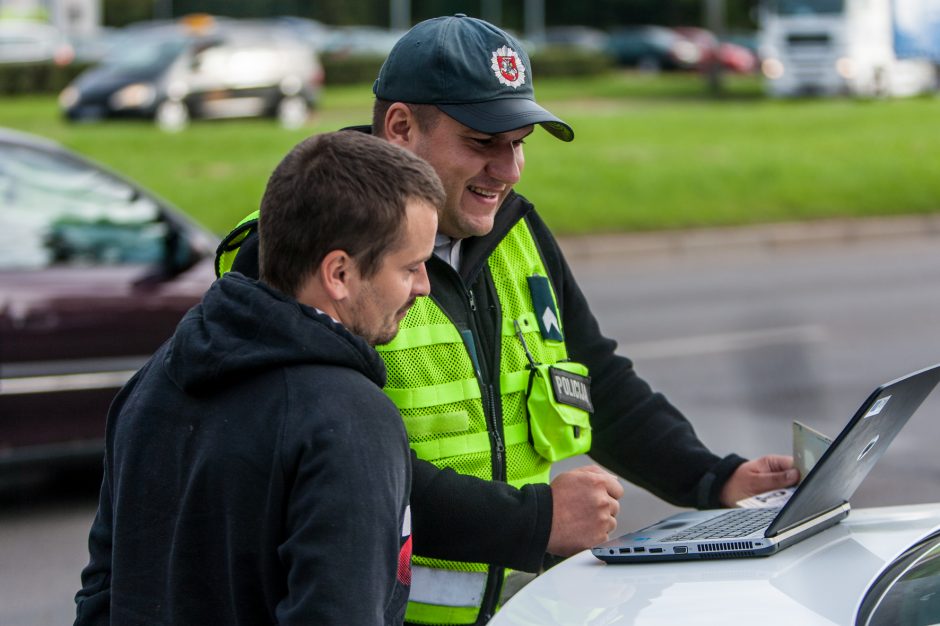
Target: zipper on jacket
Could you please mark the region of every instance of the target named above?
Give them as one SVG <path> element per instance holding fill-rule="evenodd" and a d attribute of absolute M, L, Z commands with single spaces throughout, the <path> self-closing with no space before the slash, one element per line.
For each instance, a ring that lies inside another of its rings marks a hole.
<path fill-rule="evenodd" d="M 496 410 L 496 392 L 493 384 L 484 373 L 484 358 L 479 352 L 480 348 L 477 355 L 480 362 L 477 372 L 478 382 L 481 392 L 481 403 L 483 407 L 485 419 L 490 431 L 493 449 L 492 466 L 492 479 L 505 481 L 505 468 L 504 464 L 505 448 L 502 437 L 499 417 Z M 469 286 L 466 290 L 468 307 L 470 311 L 471 333 L 475 339 L 480 336 L 477 330 L 479 326 L 477 318 L 478 310 L 473 290 Z M 478 345 L 482 345 L 479 341 L 475 341 Z"/>
<path fill-rule="evenodd" d="M 485 421 L 491 434 L 492 450 L 491 459 L 493 480 L 506 481 L 505 450 L 500 422 L 497 412 L 497 404 L 495 387 L 489 376 L 490 364 L 487 360 L 486 350 L 478 339 L 480 324 L 478 316 L 480 314 L 472 288 L 465 285 L 459 273 L 448 265 L 452 277 L 465 293 L 465 300 L 468 311 L 468 330 L 477 354 L 476 375 L 481 393 L 481 403 Z M 496 612 L 504 576 L 504 567 L 489 564 L 487 579 L 476 624 L 486 624 Z M 446 309 L 441 307 L 446 314 Z"/>
<path fill-rule="evenodd" d="M 476 624 L 481 625 L 485 624 L 490 621 L 496 612 L 497 607 L 505 574 L 503 567 L 490 565 L 486 585 L 483 596 L 483 599 L 477 619 Z"/>
<path fill-rule="evenodd" d="M 492 453 L 491 458 L 493 480 L 506 481 L 505 449 L 501 419 L 497 404 L 498 395 L 492 377 L 499 381 L 498 337 L 494 354 L 490 355 L 495 361 L 497 369 L 490 378 L 485 378 L 481 369 L 480 376 L 481 400 L 486 421 L 491 434 Z M 489 565 L 486 583 L 476 624 L 486 624 L 496 612 L 506 571 L 501 566 Z M 480 325 L 479 316 L 484 313 L 477 308 L 473 290 L 468 288 L 467 292 L 472 330 L 476 335 Z M 485 365 L 488 371 L 492 369 L 488 361 Z"/>
<path fill-rule="evenodd" d="M 489 392 L 488 397 L 489 411 L 493 435 L 495 458 L 494 456 L 493 468 L 494 480 L 506 480 L 505 463 L 505 447 L 500 432 L 495 404 L 495 400 L 496 394 L 492 384 L 488 384 L 487 388 Z"/>

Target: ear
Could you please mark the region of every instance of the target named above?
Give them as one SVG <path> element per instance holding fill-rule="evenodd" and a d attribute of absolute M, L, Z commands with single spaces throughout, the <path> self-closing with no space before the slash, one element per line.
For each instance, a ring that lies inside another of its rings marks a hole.
<path fill-rule="evenodd" d="M 401 147 L 409 148 L 414 141 L 417 128 L 413 113 L 409 107 L 403 103 L 399 102 L 395 102 L 387 110 L 384 123 L 384 134 L 386 139 L 390 142 Z"/>
<path fill-rule="evenodd" d="M 344 301 L 350 297 L 353 286 L 352 282 L 358 278 L 358 269 L 353 259 L 344 250 L 333 250 L 324 257 L 318 269 L 317 273 L 325 293 L 331 301 L 336 302 Z"/>

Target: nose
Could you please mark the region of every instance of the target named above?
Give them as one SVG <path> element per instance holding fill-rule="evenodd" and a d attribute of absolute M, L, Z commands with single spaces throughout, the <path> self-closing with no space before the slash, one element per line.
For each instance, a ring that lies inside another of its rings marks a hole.
<path fill-rule="evenodd" d="M 497 153 L 493 155 L 487 166 L 487 174 L 502 183 L 509 185 L 515 185 L 521 178 L 521 172 L 524 166 L 524 158 L 521 145 L 517 146 L 510 143 L 506 143 L 500 147 Z"/>
<path fill-rule="evenodd" d="M 430 295 L 430 283 L 426 268 L 426 264 L 422 263 L 418 271 L 415 279 L 412 285 L 412 294 L 414 297 Z"/>

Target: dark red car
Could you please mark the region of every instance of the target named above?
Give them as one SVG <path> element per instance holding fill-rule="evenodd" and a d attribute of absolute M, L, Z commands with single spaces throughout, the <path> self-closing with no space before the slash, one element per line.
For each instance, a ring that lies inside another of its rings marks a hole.
<path fill-rule="evenodd" d="M 216 238 L 174 208 L 130 182 L 46 140 L 0 128 L 0 472 L 20 465 L 55 459 L 97 456 L 101 454 L 107 408 L 118 389 L 171 333 L 184 312 L 197 302 L 214 278 L 212 262 Z"/>
<path fill-rule="evenodd" d="M 698 70 L 707 71 L 710 63 L 717 61 L 723 70 L 744 74 L 756 72 L 758 65 L 758 60 L 756 54 L 746 47 L 730 41 L 721 41 L 709 30 L 698 27 L 676 27 L 674 30 L 691 42 L 700 50 L 700 60 L 698 64 Z"/>

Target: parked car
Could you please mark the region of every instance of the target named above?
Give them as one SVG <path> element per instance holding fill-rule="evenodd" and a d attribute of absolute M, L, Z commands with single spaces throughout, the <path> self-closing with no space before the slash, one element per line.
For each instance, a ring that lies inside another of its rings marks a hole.
<path fill-rule="evenodd" d="M 631 67 L 646 71 L 675 70 L 688 70 L 697 68 L 701 60 L 701 52 L 695 44 L 671 29 L 659 26 L 639 26 L 616 29 L 610 33 L 607 43 L 607 51 L 619 65 Z"/>
<path fill-rule="evenodd" d="M 748 74 L 757 72 L 759 68 L 759 60 L 756 53 L 747 47 L 731 41 L 721 41 L 719 45 L 718 54 L 719 61 L 726 70 L 737 73 L 744 74 Z"/>
<path fill-rule="evenodd" d="M 940 503 L 853 510 L 843 522 L 769 557 L 607 565 L 598 560 L 587 550 L 543 573 L 508 601 L 489 624 L 493 626 L 525 626 L 603 624 L 642 624 L 650 626 L 689 624 L 788 626 L 924 626 L 940 623 Z"/>
<path fill-rule="evenodd" d="M 196 303 L 214 279 L 213 262 L 216 237 L 188 219 L 178 210 L 133 183 L 47 140 L 0 128 L 0 472 L 22 464 L 101 455 L 107 409 L 117 390 L 172 332 L 183 313 Z"/>
<path fill-rule="evenodd" d="M 101 64 L 84 72 L 60 94 L 59 103 L 66 118 L 72 121 L 95 120 L 112 117 L 142 117 L 154 119 L 159 126 L 168 130 L 180 130 L 193 118 L 219 118 L 269 116 L 276 117 L 283 126 L 293 128 L 303 124 L 318 100 L 324 77 L 323 69 L 314 50 L 282 27 L 206 18 L 201 20 L 137 28 L 138 34 L 114 48 Z"/>
<path fill-rule="evenodd" d="M 591 27 L 575 25 L 555 26 L 545 28 L 544 35 L 538 43 L 539 46 L 548 47 L 559 47 L 572 48 L 589 52 L 604 52 L 609 38 L 606 32 Z"/>
<path fill-rule="evenodd" d="M 332 33 L 332 27 L 312 19 L 293 16 L 278 16 L 270 19 L 273 23 L 288 29 L 296 36 L 304 41 L 318 52 L 323 50 Z"/>
<path fill-rule="evenodd" d="M 352 56 L 367 56 L 386 57 L 397 42 L 404 33 L 403 31 L 395 31 L 373 26 L 346 26 L 335 28 L 331 31 L 323 44 L 322 51 L 324 55 L 341 58 Z"/>
<path fill-rule="evenodd" d="M 717 60 L 718 54 L 718 50 L 720 43 L 718 39 L 711 31 L 704 28 L 691 26 L 677 26 L 673 30 L 693 43 L 699 51 L 699 56 L 698 69 L 703 70 L 707 70 L 711 62 Z"/>
<path fill-rule="evenodd" d="M 728 41 L 722 41 L 709 30 L 698 27 L 683 26 L 673 29 L 678 33 L 693 43 L 699 49 L 700 59 L 697 68 L 701 71 L 709 71 L 711 63 L 717 62 L 722 70 L 738 73 L 751 73 L 757 70 L 758 64 L 756 54 L 744 46 Z"/>
<path fill-rule="evenodd" d="M 75 57 L 73 47 L 62 33 L 52 25 L 34 21 L 5 19 L 0 21 L 0 63 L 53 62 L 58 65 L 68 65 Z"/>

